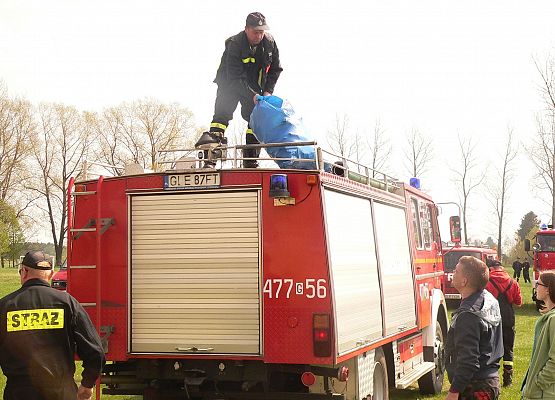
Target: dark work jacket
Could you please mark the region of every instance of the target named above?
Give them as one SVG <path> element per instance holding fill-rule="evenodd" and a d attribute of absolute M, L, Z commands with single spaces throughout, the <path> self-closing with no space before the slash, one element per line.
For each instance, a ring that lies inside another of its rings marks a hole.
<path fill-rule="evenodd" d="M 282 70 L 279 58 L 279 52 L 276 44 L 273 38 L 270 34 L 266 33 L 261 43 L 256 46 L 255 52 L 252 51 L 245 32 L 244 31 L 227 39 L 225 43 L 225 50 L 222 56 L 220 65 L 214 82 L 218 84 L 220 88 L 230 89 L 239 96 L 251 98 L 256 94 L 263 94 L 263 92 L 273 93 L 277 81 Z"/>
<path fill-rule="evenodd" d="M 445 346 L 446 366 L 451 387 L 450 391 L 463 392 L 466 386 L 472 381 L 478 381 L 498 377 L 499 362 L 504 352 L 503 347 L 501 317 L 498 302 L 486 289 L 475 293 L 461 301 L 461 305 L 453 314 L 452 319 Z"/>
<path fill-rule="evenodd" d="M 37 279 L 33 279 L 28 281 L 19 289 L 0 300 L 0 365 L 7 378 L 7 383 L 4 394 L 4 399 L 47 400 L 76 400 L 77 388 L 73 378 L 75 371 L 74 357 L 76 353 L 83 362 L 82 385 L 86 387 L 93 387 L 105 362 L 105 358 L 100 339 L 86 312 L 78 302 L 68 293 L 51 288 L 47 282 Z"/>

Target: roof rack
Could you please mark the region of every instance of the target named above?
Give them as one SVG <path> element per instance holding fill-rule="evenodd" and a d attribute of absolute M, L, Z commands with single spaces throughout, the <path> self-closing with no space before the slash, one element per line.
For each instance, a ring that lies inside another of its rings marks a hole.
<path fill-rule="evenodd" d="M 250 145 L 222 146 L 217 148 L 225 155 L 217 160 L 218 169 L 231 169 L 240 168 L 243 162 L 247 160 L 255 160 L 260 162 L 264 169 L 279 169 L 277 162 L 291 161 L 295 167 L 286 169 L 311 170 L 316 170 L 341 176 L 360 183 L 392 192 L 400 188 L 402 184 L 399 180 L 389 175 L 341 155 L 337 155 L 319 147 L 315 141 L 302 142 L 274 143 Z M 182 171 L 202 169 L 202 165 L 204 161 L 204 150 L 184 148 L 182 149 L 175 149 L 159 150 L 159 159 L 167 158 L 158 162 L 159 166 L 168 166 L 163 170 Z M 313 149 L 314 158 L 261 157 L 249 158 L 241 156 L 244 149 L 261 149 L 285 147 L 302 147 L 307 146 Z M 168 159 L 167 154 L 175 154 L 174 159 Z M 167 155 L 162 158 L 162 154 Z"/>

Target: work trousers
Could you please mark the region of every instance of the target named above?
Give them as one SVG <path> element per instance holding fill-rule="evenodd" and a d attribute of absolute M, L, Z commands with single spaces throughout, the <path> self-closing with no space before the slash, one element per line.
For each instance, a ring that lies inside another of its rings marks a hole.
<path fill-rule="evenodd" d="M 500 391 L 499 388 L 499 378 L 492 378 L 484 380 L 476 381 L 472 381 L 459 396 L 459 400 L 498 400 Z"/>
<path fill-rule="evenodd" d="M 5 388 L 3 400 L 73 400 L 77 398 L 77 386 L 73 380 L 67 379 L 52 385 L 48 388 L 33 388 L 31 382 L 29 382 L 25 385 L 15 385 L 8 383 Z"/>
<path fill-rule="evenodd" d="M 215 102 L 215 109 L 210 131 L 224 133 L 230 121 L 233 117 L 233 114 L 239 102 L 241 105 L 241 115 L 243 119 L 249 123 L 251 114 L 255 105 L 253 99 L 254 94 L 249 97 L 244 97 L 236 94 L 228 85 L 223 84 L 218 85 L 217 94 Z M 259 144 L 249 125 L 245 138 L 245 144 Z M 260 149 L 250 149 L 243 152 L 243 157 L 258 157 Z M 222 125 L 220 126 L 213 126 L 215 125 Z"/>
<path fill-rule="evenodd" d="M 505 325 L 505 322 L 503 321 L 502 331 L 504 351 L 503 359 L 504 369 L 508 369 L 512 369 L 513 361 L 513 352 L 515 337 L 515 326 L 510 324 Z M 510 368 L 505 367 L 510 366 Z"/>

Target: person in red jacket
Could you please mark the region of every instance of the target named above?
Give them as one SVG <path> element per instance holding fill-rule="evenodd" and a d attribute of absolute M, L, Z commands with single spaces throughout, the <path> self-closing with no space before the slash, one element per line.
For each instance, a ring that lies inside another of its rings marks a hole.
<path fill-rule="evenodd" d="M 507 386 L 511 385 L 513 378 L 513 351 L 515 336 L 515 315 L 513 306 L 520 307 L 522 304 L 522 297 L 520 288 L 518 282 L 511 278 L 504 269 L 501 263 L 495 259 L 488 262 L 489 272 L 489 280 L 486 289 L 498 300 L 501 314 L 504 350 L 503 361 L 503 386 Z"/>

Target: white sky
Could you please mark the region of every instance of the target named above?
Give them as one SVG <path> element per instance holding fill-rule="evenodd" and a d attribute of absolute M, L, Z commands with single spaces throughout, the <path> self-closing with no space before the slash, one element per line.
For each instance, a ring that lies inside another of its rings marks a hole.
<path fill-rule="evenodd" d="M 206 0 L 202 2 L 139 0 L 128 1 L 0 0 L 0 76 L 12 96 L 23 95 L 33 102 L 54 101 L 66 103 L 84 110 L 96 110 L 149 95 L 165 102 L 177 102 L 193 111 L 198 124 L 208 125 L 212 115 L 216 85 L 212 83 L 223 49 L 225 39 L 243 29 L 246 15 L 255 10 L 265 14 L 279 48 L 284 71 L 276 87 L 276 95 L 289 99 L 304 118 L 307 129 L 324 144 L 325 134 L 334 122 L 336 113 L 347 113 L 355 130 L 371 132 L 378 117 L 394 144 L 393 174 L 406 181 L 409 177 L 400 162 L 405 132 L 415 128 L 435 139 L 435 157 L 429 172 L 423 177 L 423 185 L 437 201 L 458 201 L 450 180 L 449 167 L 455 167 L 457 134 L 472 138 L 478 145 L 485 167 L 487 160 L 495 160 L 502 149 L 508 125 L 512 127 L 519 143 L 527 143 L 535 133 L 534 114 L 542 109 L 538 88 L 539 78 L 531 57 L 545 58 L 555 44 L 555 2 L 551 0 L 519 1 L 394 1 L 282 1 L 270 2 Z M 517 176 L 512 188 L 504 234 L 513 234 L 525 212 L 532 210 L 547 223 L 550 205 L 538 200 L 531 178 L 534 172 L 521 145 Z M 485 240 L 488 235 L 496 236 L 493 212 L 488 207 L 485 188 L 470 198 L 469 235 Z"/>

